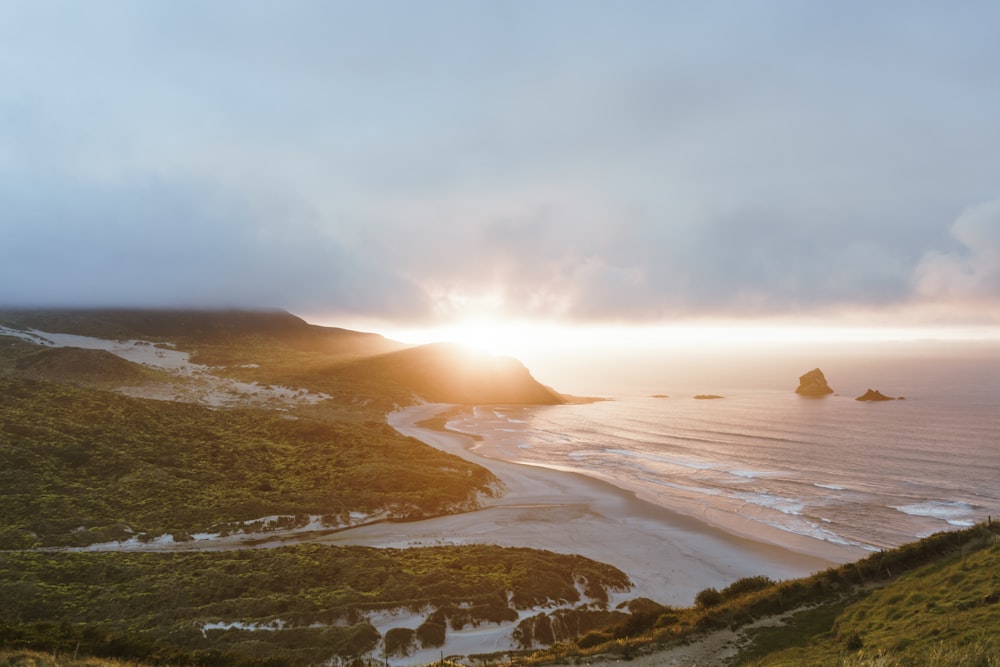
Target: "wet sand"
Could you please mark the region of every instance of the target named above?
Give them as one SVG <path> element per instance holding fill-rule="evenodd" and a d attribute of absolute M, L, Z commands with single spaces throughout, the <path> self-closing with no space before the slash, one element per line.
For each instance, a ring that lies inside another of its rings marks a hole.
<path fill-rule="evenodd" d="M 389 423 L 402 433 L 486 467 L 503 482 L 505 492 L 478 511 L 408 523 L 382 523 L 354 528 L 318 538 L 322 543 L 394 547 L 481 543 L 535 548 L 578 554 L 618 567 L 629 575 L 636 587 L 624 598 L 643 596 L 664 604 L 689 605 L 698 591 L 708 587 L 721 588 L 744 576 L 765 575 L 777 580 L 802 576 L 857 557 L 833 545 L 788 534 L 789 546 L 749 539 L 638 498 L 634 493 L 577 473 L 521 464 L 485 457 L 471 450 L 474 440 L 461 434 L 416 426 L 450 406 L 427 404 L 401 410 L 389 416 Z"/>

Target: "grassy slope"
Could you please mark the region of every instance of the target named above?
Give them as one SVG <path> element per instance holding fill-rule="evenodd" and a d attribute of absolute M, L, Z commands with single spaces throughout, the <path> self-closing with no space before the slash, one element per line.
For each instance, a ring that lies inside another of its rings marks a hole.
<path fill-rule="evenodd" d="M 126 537 L 124 525 L 139 534 L 186 533 L 222 530 L 227 523 L 280 514 L 315 514 L 346 518 L 348 512 L 372 513 L 389 507 L 398 516 L 437 514 L 469 505 L 494 479 L 484 469 L 400 435 L 383 423 L 325 423 L 263 410 L 213 410 L 197 405 L 135 399 L 111 393 L 51 383 L 0 378 L 0 507 L 0 547 L 20 548 L 38 545 L 77 545 Z"/>
<path fill-rule="evenodd" d="M 97 658 L 76 653 L 72 649 L 67 653 L 62 654 L 29 650 L 22 650 L 0 649 L 0 667 L 138 667 L 141 663 L 117 660 L 109 658 Z"/>
<path fill-rule="evenodd" d="M 354 361 L 328 371 L 337 377 L 355 384 L 416 393 L 430 402 L 475 404 L 503 404 L 516 403 L 549 404 L 563 401 L 557 393 L 535 381 L 526 367 L 512 358 L 498 357 L 450 344 L 432 344 Z M 309 374 L 301 378 L 308 383 Z"/>
<path fill-rule="evenodd" d="M 941 560 L 909 571 L 885 586 L 859 595 L 852 601 L 830 606 L 832 613 L 815 610 L 806 613 L 790 627 L 758 632 L 757 648 L 747 651 L 741 662 L 762 667 L 788 667 L 806 664 L 819 666 L 878 665 L 885 667 L 912 665 L 1000 665 L 1000 541 L 995 537 L 980 548 L 968 547 Z"/>
<path fill-rule="evenodd" d="M 576 642 L 534 654 L 530 662 L 546 665 L 572 658 L 583 660 L 601 656 L 618 659 L 700 641 L 708 633 L 728 629 L 737 630 L 762 619 L 793 614 L 790 623 L 752 630 L 753 643 L 732 664 L 775 666 L 877 665 L 887 667 L 910 665 L 996 665 L 1000 646 L 995 638 L 1000 636 L 1000 524 L 946 532 L 801 579 L 773 583 L 760 576 L 740 580 L 720 592 L 709 588 L 699 594 L 692 608 L 650 608 L 639 611 L 622 624 L 586 634 Z"/>
<path fill-rule="evenodd" d="M 375 334 L 312 325 L 286 312 L 225 311 L 59 310 L 54 311 L 0 311 L 0 322 L 13 326 L 113 339 L 140 339 L 171 343 L 191 353 L 193 362 L 214 366 L 216 371 L 239 379 L 301 387 L 332 394 L 340 404 L 375 406 L 383 411 L 394 404 L 411 402 L 414 394 L 433 402 L 477 404 L 492 403 L 560 403 L 559 394 L 539 384 L 517 360 L 470 352 L 453 345 L 431 345 L 411 348 Z"/>
<path fill-rule="evenodd" d="M 131 398 L 105 389 L 146 380 L 148 370 L 100 352 L 49 350 L 11 337 L 0 339 L 0 548 L 81 544 L 168 532 L 179 536 L 270 515 L 322 514 L 332 518 L 387 508 L 400 517 L 434 514 L 469 505 L 495 481 L 486 470 L 400 435 L 383 422 L 384 411 L 431 386 L 427 372 L 451 376 L 433 399 L 462 401 L 551 399 L 519 364 L 486 366 L 473 373 L 437 348 L 406 350 L 400 363 L 392 356 L 401 346 L 377 336 L 313 327 L 285 314 L 112 312 L 3 313 L 4 324 L 107 338 L 170 341 L 221 375 L 329 392 L 332 400 L 287 411 L 231 409 Z M 617 570 L 569 556 L 487 547 L 385 551 L 305 547 L 279 550 L 187 554 L 27 552 L 0 554 L 1 645 L 54 648 L 116 656 L 231 664 L 259 661 L 300 662 L 369 652 L 381 639 L 369 625 L 355 623 L 361 610 L 400 606 L 435 609 L 427 641 L 469 619 L 516 618 L 514 610 L 546 599 L 576 600 L 581 575 L 600 599 L 605 586 L 621 589 L 626 579 Z M 208 639 L 194 629 L 203 621 L 278 620 L 340 624 L 335 628 L 294 627 L 279 633 L 217 632 Z M 405 643 L 406 632 L 399 631 L 392 641 Z M 154 372 L 155 383 L 171 380 Z"/>
<path fill-rule="evenodd" d="M 479 493 L 489 493 L 494 479 L 486 470 L 401 436 L 383 423 L 384 412 L 420 393 L 433 400 L 463 402 L 554 401 L 556 396 L 533 380 L 518 362 L 465 354 L 448 347 L 432 346 L 408 349 L 377 335 L 314 326 L 286 313 L 131 311 L 26 311 L 0 313 L 0 320 L 10 325 L 109 338 L 167 340 L 213 366 L 217 374 L 326 392 L 334 397 L 315 406 L 303 405 L 293 411 L 217 410 L 198 405 L 133 399 L 106 390 L 118 385 L 170 381 L 170 377 L 100 351 L 42 347 L 0 335 L 0 497 L 0 547 L 19 548 L 37 545 L 78 545 L 127 537 L 131 533 L 188 533 L 218 530 L 226 524 L 276 514 L 344 516 L 351 512 L 371 513 L 385 509 L 401 517 L 437 514 L 471 506 Z"/>
<path fill-rule="evenodd" d="M 222 651 L 230 663 L 250 659 L 278 658 L 293 664 L 326 661 L 333 653 L 344 657 L 372 652 L 382 637 L 365 619 L 368 612 L 406 608 L 417 614 L 409 629 L 415 632 L 426 622 L 428 635 L 492 620 L 516 620 L 518 611 L 551 601 L 582 602 L 576 583 L 585 578 L 598 595 L 607 588 L 621 589 L 628 580 L 619 570 L 583 558 L 533 550 L 484 546 L 427 548 L 402 550 L 304 545 L 276 549 L 181 553 L 0 553 L 0 598 L 9 601 L 0 608 L 0 644 L 22 648 L 71 650 L 78 642 L 87 653 L 188 662 L 207 651 Z M 285 626 L 280 631 L 260 632 L 203 628 L 206 623 L 254 622 L 268 625 L 280 620 Z"/>
<path fill-rule="evenodd" d="M 502 590 L 514 591 L 524 605 L 549 597 L 573 597 L 570 572 L 612 587 L 621 584 L 620 573 L 582 559 L 532 551 L 488 548 L 414 550 L 369 556 L 363 548 L 332 550 L 313 546 L 266 552 L 235 552 L 220 558 L 211 554 L 75 554 L 71 560 L 33 554 L 0 555 L 0 570 L 8 599 L 23 600 L 21 607 L 0 618 L 0 642 L 6 646 L 56 648 L 65 655 L 81 643 L 93 653 L 156 659 L 185 656 L 205 662 L 208 648 L 190 628 L 166 631 L 173 621 L 155 616 L 175 607 L 190 625 L 242 613 L 244 618 L 270 620 L 278 609 L 283 617 L 304 622 L 347 609 L 346 599 L 362 595 L 360 608 L 375 609 L 388 603 L 420 604 L 411 591 L 426 591 L 420 581 L 432 582 L 437 597 L 450 611 L 427 620 L 452 626 L 503 612 Z M 555 650 L 520 655 L 519 664 L 628 659 L 658 647 L 697 642 L 703 633 L 798 609 L 787 625 L 752 631 L 753 643 L 732 664 L 767 666 L 849 666 L 962 665 L 992 667 L 1000 664 L 1000 529 L 980 526 L 968 530 L 942 534 L 799 580 L 774 583 L 755 577 L 701 599 L 704 604 L 684 610 L 636 604 L 633 615 L 609 628 L 586 633 L 576 644 L 563 642 Z M 268 656 L 294 662 L 318 657 L 316 643 L 366 647 L 373 635 L 352 625 L 342 632 L 309 638 L 299 630 L 249 641 L 247 633 L 214 634 L 217 664 L 235 664 Z M 82 581 L 99 590 L 110 587 L 96 607 L 116 609 L 100 627 L 89 624 L 95 612 Z M 64 622 L 60 625 L 31 625 L 32 615 Z M 31 595 L 11 595 L 10 586 L 35 586 Z M 11 613 L 20 614 L 21 623 L 8 622 Z M 267 571 L 280 569 L 282 577 L 268 576 Z M 174 596 L 166 606 L 157 596 Z M 237 611 L 248 604 L 257 611 Z M 198 565 L 184 559 L 203 559 Z"/>

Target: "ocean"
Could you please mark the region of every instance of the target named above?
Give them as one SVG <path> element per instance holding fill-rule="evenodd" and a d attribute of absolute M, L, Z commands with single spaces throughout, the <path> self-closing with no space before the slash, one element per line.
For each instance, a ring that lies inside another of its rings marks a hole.
<path fill-rule="evenodd" d="M 483 448 L 504 459 L 592 475 L 634 492 L 647 500 L 725 528 L 737 527 L 745 534 L 794 534 L 869 551 L 893 547 L 939 531 L 1000 517 L 1000 357 L 986 347 L 963 354 L 838 357 L 824 372 L 837 394 L 808 399 L 795 394 L 797 374 L 782 386 L 768 378 L 742 379 L 717 388 L 723 399 L 695 400 L 706 388 L 687 377 L 621 390 L 609 400 L 560 406 L 481 406 L 450 421 L 449 428 L 484 436 Z M 853 400 L 870 386 L 906 399 L 871 403 Z"/>

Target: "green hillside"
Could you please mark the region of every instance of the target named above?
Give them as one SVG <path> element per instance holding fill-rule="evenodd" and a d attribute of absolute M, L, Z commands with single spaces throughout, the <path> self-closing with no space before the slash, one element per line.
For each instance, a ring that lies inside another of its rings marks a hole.
<path fill-rule="evenodd" d="M 485 621 L 516 620 L 519 610 L 549 600 L 565 605 L 579 604 L 582 589 L 599 601 L 628 582 L 621 572 L 577 557 L 489 547 L 395 550 L 294 547 L 270 550 L 190 551 L 199 533 L 240 538 L 229 546 L 251 546 L 264 530 L 290 537 L 296 530 L 331 531 L 357 522 L 404 520 L 471 509 L 495 492 L 497 481 L 487 470 L 400 434 L 385 423 L 385 412 L 420 399 L 458 402 L 559 400 L 516 362 L 438 346 L 409 348 L 375 335 L 309 325 L 286 313 L 150 311 L 5 311 L 0 323 L 14 330 L 77 334 L 116 341 L 149 340 L 152 355 L 185 351 L 198 366 L 179 373 L 138 364 L 102 350 L 47 346 L 13 335 L 0 335 L 0 551 L 0 629 L 0 647 L 69 653 L 187 664 L 301 664 L 381 650 L 406 651 L 417 645 L 439 646 L 447 629 Z M 425 622 L 381 636 L 365 619 L 370 611 L 399 609 L 424 612 Z M 63 549 L 121 540 L 169 551 L 73 553 Z M 273 623 L 290 623 L 280 632 L 198 630 L 204 623 Z M 577 614 L 592 626 L 623 613 L 583 610 Z M 234 394 L 236 401 L 219 404 L 205 398 L 212 392 Z M 142 398 L 147 393 L 174 400 Z"/>
<path fill-rule="evenodd" d="M 699 655 L 692 664 L 768 667 L 921 667 L 927 665 L 997 667 L 1000 659 L 1000 524 L 984 525 L 942 533 L 800 579 L 774 582 L 762 576 L 742 579 L 721 590 L 710 588 L 700 592 L 691 608 L 647 608 L 620 622 L 549 650 L 536 652 L 527 659 L 532 664 L 621 660 L 650 655 L 651 664 L 671 664 L 670 650 L 683 648 L 687 660 Z M 738 653 L 718 650 L 736 641 L 743 647 Z"/>
<path fill-rule="evenodd" d="M 892 667 L 911 665 L 960 665 L 994 667 L 1000 664 L 1000 535 L 995 533 L 971 541 L 940 560 L 902 573 L 883 587 L 857 593 L 848 602 L 829 604 L 832 613 L 806 612 L 791 628 L 760 631 L 757 639 L 766 649 L 749 650 L 739 664 L 773 667 L 808 665 L 838 667 L 842 665 Z M 824 617 L 824 623 L 814 620 Z"/>
<path fill-rule="evenodd" d="M 391 391 L 400 389 L 412 392 L 431 402 L 476 404 L 507 403 L 549 404 L 563 402 L 555 391 L 537 383 L 523 364 L 509 357 L 497 357 L 453 344 L 431 344 L 358 360 L 335 370 L 338 376 L 359 383 L 374 383 Z"/>
<path fill-rule="evenodd" d="M 137 364 L 101 350 L 41 346 L 13 336 L 0 337 L 0 549 L 82 545 L 130 538 L 149 539 L 168 533 L 180 541 L 197 532 L 221 533 L 259 529 L 261 517 L 281 516 L 280 528 L 301 527 L 317 518 L 330 529 L 370 517 L 403 519 L 466 510 L 493 493 L 497 481 L 485 469 L 402 436 L 384 423 L 385 412 L 420 396 L 437 401 L 554 401 L 556 395 L 539 385 L 519 363 L 437 346 L 407 348 L 379 336 L 310 325 L 290 314 L 277 312 L 125 311 L 6 311 L 0 319 L 8 327 L 126 340 L 141 338 L 185 350 L 212 372 L 178 375 Z M 153 387 L 162 394 L 183 396 L 199 383 L 218 391 L 243 392 L 248 384 L 226 390 L 225 379 L 256 383 L 260 388 L 290 387 L 289 393 L 311 391 L 316 400 L 267 403 L 266 396 L 252 408 L 130 397 L 112 389 Z"/>
<path fill-rule="evenodd" d="M 352 512 L 374 514 L 384 510 L 396 518 L 431 515 L 473 507 L 478 493 L 489 493 L 495 478 L 484 469 L 400 435 L 383 422 L 344 423 L 288 418 L 287 414 L 265 410 L 217 410 L 193 404 L 137 399 L 114 393 L 47 382 L 0 377 L 0 548 L 85 544 L 137 536 L 229 531 L 234 524 L 272 515 L 301 516 L 290 523 L 305 523 L 305 515 L 323 515 L 334 527 Z"/>
<path fill-rule="evenodd" d="M 133 386 L 148 382 L 163 381 L 166 377 L 156 371 L 125 360 L 107 351 L 69 347 L 62 348 L 44 348 L 17 358 L 13 368 L 14 374 L 18 376 L 69 383 L 77 385 L 111 389 L 124 386 Z"/>
<path fill-rule="evenodd" d="M 499 358 L 453 345 L 431 345 L 410 347 L 375 334 L 312 325 L 284 311 L 57 310 L 0 310 L 0 325 L 58 333 L 67 333 L 114 340 L 137 339 L 169 344 L 177 349 L 189 352 L 193 363 L 209 365 L 215 373 L 240 380 L 305 388 L 333 395 L 338 403 L 350 405 L 374 405 L 381 409 L 411 402 L 415 396 L 428 401 L 471 404 L 494 403 L 556 403 L 562 400 L 557 393 L 537 382 L 523 365 L 511 358 Z M 58 379 L 47 373 L 36 377 Z"/>
<path fill-rule="evenodd" d="M 516 621 L 519 611 L 549 603 L 580 604 L 590 602 L 580 592 L 580 582 L 586 582 L 586 596 L 600 600 L 629 582 L 619 570 L 584 558 L 534 550 L 484 546 L 423 548 L 402 550 L 302 545 L 275 549 L 177 553 L 0 553 L 0 646 L 86 654 L 178 664 L 252 664 L 256 661 L 292 665 L 324 663 L 333 655 L 349 658 L 382 651 L 399 654 L 420 646 L 440 647 L 449 631 L 496 621 Z M 375 626 L 380 612 L 401 611 L 412 619 L 407 625 L 381 633 Z M 266 626 L 258 632 L 247 626 Z"/>

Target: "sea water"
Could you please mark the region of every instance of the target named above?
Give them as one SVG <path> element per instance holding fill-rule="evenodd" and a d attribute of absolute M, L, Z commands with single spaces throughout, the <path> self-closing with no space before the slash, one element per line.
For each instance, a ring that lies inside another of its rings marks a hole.
<path fill-rule="evenodd" d="M 890 362 L 839 359 L 828 374 L 854 390 L 814 399 L 794 394 L 795 380 L 781 388 L 736 383 L 722 391 L 723 399 L 696 399 L 694 382 L 654 396 L 650 385 L 596 403 L 552 406 L 482 406 L 452 421 L 449 427 L 485 436 L 484 448 L 505 459 L 588 474 L 637 492 L 641 497 L 723 527 L 738 525 L 774 534 L 776 530 L 867 550 L 891 547 L 937 532 L 1000 517 L 1000 357 L 991 352 L 967 357 L 895 358 Z M 905 389 L 905 400 L 863 403 L 854 399 L 865 391 L 864 378 L 886 380 L 881 389 Z"/>

